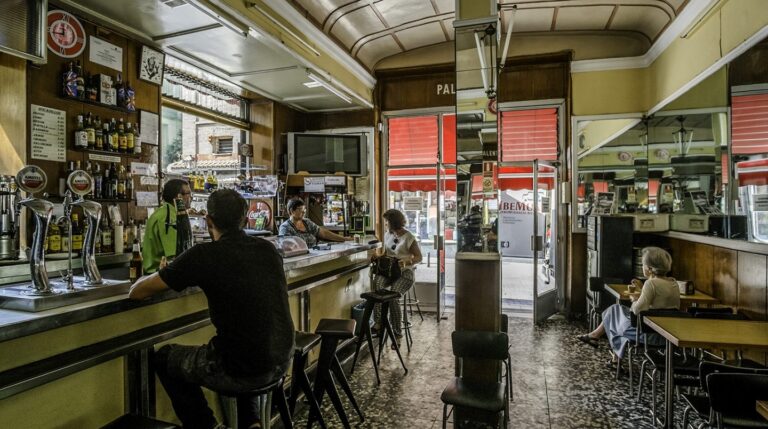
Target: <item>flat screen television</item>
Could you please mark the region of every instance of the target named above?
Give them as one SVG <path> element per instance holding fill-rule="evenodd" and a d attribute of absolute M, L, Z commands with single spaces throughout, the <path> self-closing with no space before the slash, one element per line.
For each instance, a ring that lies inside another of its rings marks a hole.
<path fill-rule="evenodd" d="M 288 174 L 295 174 L 305 172 L 311 174 L 328 174 L 343 173 L 354 176 L 362 176 L 367 175 L 367 144 L 365 134 L 322 134 L 300 133 L 288 133 Z"/>

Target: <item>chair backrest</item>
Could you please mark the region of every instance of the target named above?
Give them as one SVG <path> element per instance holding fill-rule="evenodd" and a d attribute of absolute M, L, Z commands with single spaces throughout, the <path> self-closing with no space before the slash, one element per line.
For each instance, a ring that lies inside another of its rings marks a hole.
<path fill-rule="evenodd" d="M 768 400 L 768 375 L 758 374 L 728 373 L 710 373 L 706 378 L 709 391 L 710 403 L 713 411 L 721 414 L 723 418 L 732 417 L 748 417 L 756 414 L 755 407 L 756 400 Z"/>
<path fill-rule="evenodd" d="M 768 368 L 764 369 L 760 369 L 747 367 L 734 366 L 716 362 L 702 361 L 699 367 L 699 372 L 701 387 L 704 392 L 708 392 L 707 377 L 709 374 L 718 373 L 743 374 L 747 374 L 768 375 Z"/>
<path fill-rule="evenodd" d="M 603 291 L 605 284 L 618 284 L 627 283 L 622 279 L 618 278 L 600 277 L 589 277 L 589 291 L 596 292 Z"/>
<path fill-rule="evenodd" d="M 649 309 L 651 310 L 646 310 L 635 316 L 634 317 L 630 311 L 630 325 L 637 328 L 635 337 L 636 343 L 640 343 L 642 337 L 644 346 L 647 350 L 648 339 L 643 336 L 655 334 L 655 331 L 646 325 L 645 326 L 644 319 L 646 317 L 673 317 L 690 318 L 693 316 L 688 313 L 677 309 Z"/>
<path fill-rule="evenodd" d="M 687 312 L 695 316 L 699 314 L 705 314 L 703 313 L 712 314 L 714 313 L 719 314 L 734 314 L 733 308 L 729 307 L 712 307 L 714 308 L 706 307 L 688 307 Z"/>
<path fill-rule="evenodd" d="M 695 318 L 707 319 L 730 320 L 749 320 L 747 316 L 743 314 L 739 313 L 714 313 L 700 312 L 693 314 Z"/>
<path fill-rule="evenodd" d="M 503 360 L 507 358 L 508 354 L 508 334 L 501 332 L 479 331 L 454 331 L 452 334 L 452 346 L 454 355 L 458 358 L 482 359 L 495 360 Z"/>

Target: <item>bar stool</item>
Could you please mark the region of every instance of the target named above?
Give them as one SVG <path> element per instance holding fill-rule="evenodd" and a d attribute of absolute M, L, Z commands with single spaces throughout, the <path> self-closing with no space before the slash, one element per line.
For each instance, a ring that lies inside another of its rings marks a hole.
<path fill-rule="evenodd" d="M 291 416 L 283 389 L 284 376 L 279 379 L 271 383 L 260 388 L 245 392 L 231 392 L 217 391 L 227 422 L 229 428 L 234 429 L 246 428 L 249 422 L 240 422 L 238 414 L 238 398 L 249 398 L 253 396 L 260 396 L 260 421 L 268 428 L 271 420 L 271 404 L 272 400 L 276 401 L 281 417 L 283 425 L 286 429 L 292 429 L 293 425 Z"/>
<path fill-rule="evenodd" d="M 355 320 L 349 319 L 321 319 L 315 331 L 322 337 L 320 353 L 317 366 L 314 390 L 314 395 L 318 404 L 322 404 L 323 396 L 327 392 L 342 423 L 345 428 L 350 428 L 349 422 L 340 399 L 334 380 L 338 381 L 358 415 L 362 423 L 364 416 L 355 399 L 346 377 L 336 355 L 336 349 L 340 340 L 354 338 Z M 311 427 L 314 421 L 315 413 L 310 411 L 307 428 Z"/>
<path fill-rule="evenodd" d="M 178 429 L 179 427 L 174 424 L 134 414 L 126 414 L 116 419 L 101 428 L 104 429 Z"/>
<path fill-rule="evenodd" d="M 402 330 L 405 331 L 405 335 L 404 335 L 408 352 L 410 353 L 413 342 L 411 331 L 412 323 L 409 319 L 409 316 L 407 306 L 407 297 L 408 291 L 403 296 L 403 312 L 402 310 L 403 315 L 401 325 L 402 323 Z M 414 288 L 412 286 L 411 290 Z"/>
<path fill-rule="evenodd" d="M 305 397 L 309 404 L 310 412 L 315 414 L 321 427 L 325 429 L 327 427 L 322 416 L 319 405 L 315 396 L 312 390 L 311 384 L 305 370 L 309 352 L 321 342 L 322 337 L 316 334 L 303 332 L 296 332 L 292 372 L 291 391 L 288 400 L 288 406 L 292 416 L 293 415 L 300 390 L 304 393 Z"/>
<path fill-rule="evenodd" d="M 363 323 L 363 332 L 364 336 L 359 337 L 357 341 L 351 372 L 353 372 L 360 350 L 363 341 L 367 341 L 376 376 L 377 382 L 380 386 L 380 378 L 378 370 L 378 365 L 380 361 L 382 348 L 385 336 L 388 336 L 393 342 L 394 347 L 406 375 L 408 370 L 404 362 L 389 319 L 389 309 L 392 302 L 401 296 L 399 293 L 386 289 L 382 289 L 377 291 L 368 292 L 361 294 L 361 298 L 366 301 L 363 319 L 365 321 L 369 320 L 376 304 L 381 304 L 381 324 L 384 330 L 379 332 L 379 352 L 377 360 L 374 350 L 371 328 L 367 323 Z"/>
<path fill-rule="evenodd" d="M 404 297 L 405 306 L 409 308 L 410 316 L 413 316 L 413 306 L 416 306 L 421 321 L 425 321 L 420 307 L 420 302 L 417 297 L 416 292 L 416 288 L 415 283 L 406 293 Z"/>

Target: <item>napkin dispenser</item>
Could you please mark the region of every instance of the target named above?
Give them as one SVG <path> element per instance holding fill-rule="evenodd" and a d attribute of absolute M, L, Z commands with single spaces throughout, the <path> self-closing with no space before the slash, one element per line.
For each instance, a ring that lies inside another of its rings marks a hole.
<path fill-rule="evenodd" d="M 704 233 L 708 232 L 709 226 L 709 216 L 704 214 L 673 214 L 671 217 L 671 230 L 676 231 L 694 233 Z"/>
<path fill-rule="evenodd" d="M 693 281 L 689 280 L 678 280 L 677 283 L 681 295 L 693 295 L 695 290 Z"/>
<path fill-rule="evenodd" d="M 669 230 L 669 214 L 628 214 L 633 218 L 634 222 L 633 228 L 635 232 L 664 232 Z"/>

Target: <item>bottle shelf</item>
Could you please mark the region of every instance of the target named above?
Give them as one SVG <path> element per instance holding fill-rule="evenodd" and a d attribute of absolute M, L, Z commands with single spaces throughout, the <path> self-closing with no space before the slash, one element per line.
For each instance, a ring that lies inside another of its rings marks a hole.
<path fill-rule="evenodd" d="M 120 106 L 115 105 L 111 105 L 87 99 L 83 99 L 75 97 L 60 95 L 59 97 L 66 100 L 87 104 L 109 109 L 127 114 L 136 114 L 137 110 L 132 111 Z"/>
<path fill-rule="evenodd" d="M 72 149 L 79 152 L 99 154 L 102 155 L 117 156 L 133 158 L 140 158 L 142 154 L 140 153 L 129 153 L 109 151 L 103 150 L 92 149 L 76 148 Z"/>
<path fill-rule="evenodd" d="M 130 203 L 136 201 L 133 199 L 116 199 L 118 198 L 113 199 L 97 198 L 86 197 L 83 199 L 90 201 L 112 203 Z M 64 197 L 56 194 L 52 194 L 47 197 L 47 199 L 53 202 L 62 202 Z"/>

